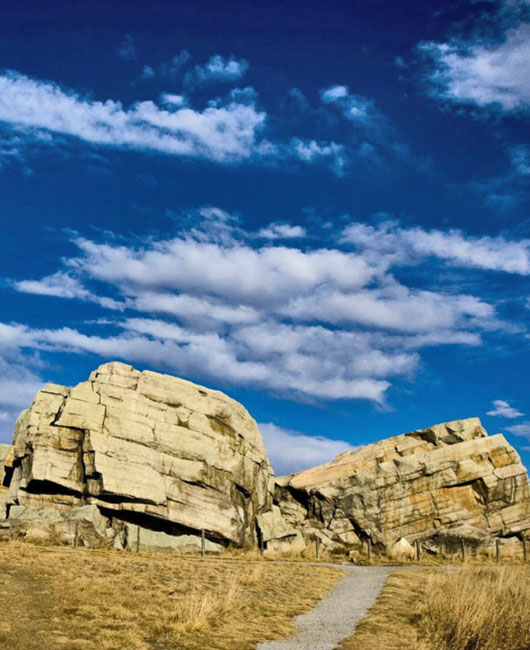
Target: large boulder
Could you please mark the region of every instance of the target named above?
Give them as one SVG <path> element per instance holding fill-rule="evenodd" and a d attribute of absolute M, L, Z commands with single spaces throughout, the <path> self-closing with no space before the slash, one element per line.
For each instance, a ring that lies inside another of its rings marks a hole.
<path fill-rule="evenodd" d="M 442 424 L 383 440 L 355 450 L 342 453 L 329 463 L 295 474 L 276 479 L 275 501 L 286 521 L 302 532 L 308 540 L 314 538 L 316 528 L 322 530 L 337 543 L 348 545 L 367 539 L 388 549 L 404 537 L 410 544 L 417 540 L 440 539 L 449 534 L 459 535 L 460 530 L 478 529 L 490 536 L 530 536 L 530 493 L 527 473 L 518 455 L 502 435 L 488 436 L 477 417 Z"/>
<path fill-rule="evenodd" d="M 129 365 L 114 362 L 102 365 L 90 375 L 89 380 L 71 388 L 50 384 L 39 391 L 30 407 L 17 420 L 13 444 L 5 461 L 6 475 L 4 481 L 9 487 L 8 506 L 24 506 L 31 509 L 55 508 L 58 512 L 89 505 L 95 505 L 117 532 L 127 522 L 168 535 L 199 535 L 204 528 L 206 538 L 214 544 L 244 546 L 256 544 L 256 517 L 272 510 L 272 473 L 256 423 L 243 406 L 222 393 L 170 376 L 148 371 L 140 372 Z"/>

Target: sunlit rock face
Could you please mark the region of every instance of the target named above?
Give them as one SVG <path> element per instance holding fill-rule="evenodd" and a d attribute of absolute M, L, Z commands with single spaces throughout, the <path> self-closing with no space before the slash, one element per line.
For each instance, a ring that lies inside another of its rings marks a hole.
<path fill-rule="evenodd" d="M 20 522 L 24 517 L 21 506 L 28 512 L 51 507 L 57 510 L 95 505 L 107 519 L 109 528 L 120 529 L 116 521 L 172 535 L 197 535 L 204 529 L 207 542 L 215 544 L 243 546 L 256 544 L 256 518 L 272 509 L 272 473 L 256 423 L 243 406 L 222 393 L 170 376 L 148 371 L 140 372 L 129 365 L 113 362 L 101 366 L 90 375 L 89 380 L 71 388 L 50 384 L 39 391 L 30 407 L 22 413 L 17 421 L 13 444 L 7 457 L 5 482 L 9 487 L 8 501 Z"/>
<path fill-rule="evenodd" d="M 115 362 L 102 365 L 85 381 L 72 388 L 50 384 L 39 391 L 30 407 L 19 416 L 12 446 L 0 445 L 0 521 L 7 515 L 0 531 L 71 543 L 136 549 L 155 547 L 165 550 L 221 552 L 226 546 L 247 547 L 261 545 L 267 553 L 298 552 L 317 542 L 324 549 L 344 552 L 368 541 L 390 550 L 407 548 L 419 539 L 431 548 L 466 537 L 472 544 L 487 544 L 494 537 L 530 536 L 530 494 L 527 474 L 518 456 L 502 435 L 488 436 L 477 418 L 445 423 L 384 440 L 342 454 L 330 463 L 274 480 L 257 425 L 244 407 L 224 394 L 180 379 Z"/>
<path fill-rule="evenodd" d="M 307 540 L 318 536 L 327 546 L 355 544 L 366 539 L 390 549 L 402 537 L 408 541 L 434 539 L 450 532 L 467 531 L 472 538 L 480 537 L 476 530 L 491 536 L 530 536 L 530 494 L 527 473 L 518 455 L 502 435 L 488 436 L 477 417 L 445 423 L 394 437 L 342 454 L 329 463 L 298 473 L 276 479 L 275 500 L 285 521 L 300 531 Z"/>

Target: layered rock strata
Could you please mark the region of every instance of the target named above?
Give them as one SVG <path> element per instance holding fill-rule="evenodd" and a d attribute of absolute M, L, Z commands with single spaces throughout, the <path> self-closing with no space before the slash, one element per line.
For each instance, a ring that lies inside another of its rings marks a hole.
<path fill-rule="evenodd" d="M 256 423 L 242 405 L 221 393 L 177 378 L 148 371 L 140 372 L 128 365 L 116 362 L 102 365 L 87 380 L 72 388 L 50 384 L 44 387 L 18 419 L 12 446 L 0 445 L 0 530 L 23 534 L 30 538 L 137 549 L 152 547 L 169 550 L 219 552 L 229 545 L 240 547 L 260 545 L 271 553 L 302 550 L 318 538 L 324 548 L 343 551 L 357 547 L 368 540 L 397 554 L 410 554 L 415 540 L 423 540 L 426 549 L 463 538 L 479 546 L 496 537 L 530 537 L 530 492 L 527 474 L 517 454 L 502 435 L 488 436 L 477 418 L 450 422 L 394 437 L 342 454 L 325 465 L 274 480 Z"/>
<path fill-rule="evenodd" d="M 319 537 L 326 546 L 354 546 L 364 540 L 389 548 L 403 538 L 409 542 L 441 538 L 453 535 L 477 539 L 492 536 L 530 536 L 530 493 L 527 473 L 518 455 L 502 435 L 488 436 L 477 417 L 447 423 L 386 439 L 359 449 L 342 453 L 331 462 L 296 474 L 276 479 L 275 503 L 280 510 L 282 519 L 294 530 L 301 532 L 306 540 Z"/>
<path fill-rule="evenodd" d="M 140 372 L 128 365 L 115 362 L 102 365 L 90 375 L 89 380 L 71 388 L 50 384 L 39 391 L 30 407 L 17 420 L 13 444 L 5 461 L 4 484 L 9 486 L 8 507 L 10 520 L 26 521 L 45 510 L 66 511 L 77 510 L 84 521 L 89 514 L 96 522 L 93 528 L 109 539 L 120 535 L 116 545 L 135 545 L 135 525 L 150 531 L 150 538 L 162 546 L 178 546 L 177 536 L 186 547 L 197 547 L 197 537 L 203 529 L 211 550 L 231 544 L 240 547 L 256 544 L 256 518 L 272 509 L 272 473 L 256 423 L 242 405 L 223 394 L 174 377 L 148 371 Z M 105 526 L 98 520 L 99 514 L 105 518 Z"/>

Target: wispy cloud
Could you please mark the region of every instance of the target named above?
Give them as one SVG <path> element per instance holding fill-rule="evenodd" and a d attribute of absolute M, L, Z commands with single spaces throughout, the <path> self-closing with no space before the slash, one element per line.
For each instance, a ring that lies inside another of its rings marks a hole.
<path fill-rule="evenodd" d="M 373 129 L 382 127 L 384 121 L 382 116 L 377 110 L 372 100 L 362 96 L 350 93 L 348 86 L 340 85 L 335 85 L 321 91 L 321 99 L 323 103 L 337 106 L 344 117 L 351 122 L 365 129 Z"/>
<path fill-rule="evenodd" d="M 170 109 L 161 107 L 151 101 L 138 102 L 129 108 L 124 108 L 120 102 L 109 100 L 103 102 L 90 100 L 72 92 L 65 91 L 55 84 L 32 79 L 15 73 L 8 73 L 0 76 L 0 121 L 27 127 L 35 127 L 79 138 L 93 144 L 144 150 L 154 150 L 172 155 L 210 158 L 217 161 L 232 161 L 249 157 L 260 149 L 256 136 L 265 123 L 266 115 L 254 106 L 231 102 L 226 105 L 209 106 L 202 111 L 197 111 L 187 107 Z"/>
<path fill-rule="evenodd" d="M 44 134 L 48 137 L 47 146 L 64 146 L 58 136 L 78 138 L 89 145 L 149 152 L 158 152 L 166 155 L 205 159 L 218 163 L 265 162 L 269 164 L 321 164 L 329 167 L 339 174 L 343 172 L 347 155 L 343 146 L 336 143 L 295 138 L 285 141 L 264 137 L 267 126 L 267 113 L 257 107 L 257 95 L 253 88 L 234 89 L 225 100 L 212 99 L 204 109 L 192 109 L 185 96 L 162 92 L 159 101 L 139 101 L 127 107 L 115 100 L 96 101 L 50 82 L 38 80 L 13 72 L 0 74 L 0 122 L 23 133 L 27 141 L 44 143 Z M 10 146 L 4 153 L 4 157 L 17 154 Z"/>
<path fill-rule="evenodd" d="M 177 54 L 172 57 L 169 61 L 165 61 L 157 65 L 144 65 L 141 77 L 144 80 L 158 79 L 163 81 L 176 82 L 179 77 L 182 73 L 183 68 L 191 61 L 192 56 L 187 50 L 183 49 Z"/>
<path fill-rule="evenodd" d="M 496 416 L 511 419 L 517 418 L 522 416 L 525 414 L 512 407 L 507 401 L 501 400 L 493 400 L 492 404 L 494 408 L 490 411 L 487 412 L 487 415 L 492 416 Z"/>
<path fill-rule="evenodd" d="M 136 47 L 134 39 L 132 35 L 128 34 L 122 39 L 116 51 L 117 55 L 124 60 L 128 61 L 135 60 L 137 57 Z"/>
<path fill-rule="evenodd" d="M 530 440 L 530 422 L 525 422 L 520 424 L 510 426 L 505 429 L 513 435 L 520 436 L 526 438 Z"/>
<path fill-rule="evenodd" d="M 471 268 L 520 274 L 525 276 L 530 274 L 530 239 L 509 240 L 501 236 L 494 237 L 488 236 L 479 237 L 466 235 L 462 230 L 454 229 L 443 231 L 435 229 L 427 230 L 421 227 L 404 228 L 396 221 L 389 220 L 374 226 L 361 223 L 352 223 L 345 228 L 342 235 L 342 242 L 353 244 L 359 248 L 390 256 L 403 261 L 409 259 L 411 264 L 420 258 L 436 257 L 450 265 Z"/>

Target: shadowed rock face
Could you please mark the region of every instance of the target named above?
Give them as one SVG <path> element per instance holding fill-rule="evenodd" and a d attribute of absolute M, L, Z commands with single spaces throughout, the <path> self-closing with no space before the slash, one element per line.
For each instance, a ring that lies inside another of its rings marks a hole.
<path fill-rule="evenodd" d="M 361 538 L 389 547 L 402 537 L 409 541 L 432 538 L 458 526 L 469 531 L 480 530 L 492 535 L 510 536 L 523 533 L 530 536 L 530 493 L 527 473 L 518 455 L 501 434 L 489 437 L 477 417 L 438 425 L 384 440 L 340 455 L 331 462 L 302 472 L 276 479 L 275 500 L 285 521 L 308 537 L 320 536 L 325 543 L 354 543 Z"/>
<path fill-rule="evenodd" d="M 62 509 L 96 505 L 111 523 L 115 519 L 165 533 L 188 535 L 204 529 L 208 540 L 242 546 L 255 542 L 257 516 L 272 508 L 272 473 L 256 423 L 242 406 L 222 393 L 173 377 L 148 371 L 140 372 L 125 364 L 115 362 L 102 365 L 84 382 L 71 389 L 51 384 L 39 391 L 31 406 L 18 418 L 13 444 L 6 460 L 6 482 L 9 486 L 8 502 L 19 516 L 16 506 Z"/>

